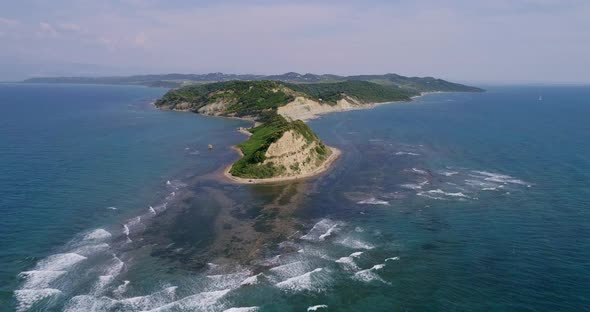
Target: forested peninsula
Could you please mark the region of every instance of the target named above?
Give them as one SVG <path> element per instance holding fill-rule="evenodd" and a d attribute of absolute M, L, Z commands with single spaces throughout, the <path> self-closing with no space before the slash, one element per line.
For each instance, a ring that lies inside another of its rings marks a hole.
<path fill-rule="evenodd" d="M 368 79 L 376 76 L 365 76 L 367 80 L 360 79 L 309 83 L 300 83 L 272 80 L 236 80 L 207 83 L 195 83 L 171 90 L 155 102 L 155 106 L 161 109 L 188 111 L 206 115 L 242 118 L 255 121 L 255 126 L 247 130 L 250 136 L 248 140 L 237 146 L 242 157 L 226 170 L 226 175 L 235 181 L 245 183 L 269 182 L 308 177 L 325 171 L 340 153 L 337 149 L 326 146 L 304 122 L 321 114 L 348 110 L 369 108 L 379 104 L 400 101 L 409 101 L 414 97 L 427 92 L 481 92 L 481 89 L 432 78 L 413 79 L 410 83 L 396 75 L 386 79 Z M 388 75 L 378 76 L 382 78 Z"/>

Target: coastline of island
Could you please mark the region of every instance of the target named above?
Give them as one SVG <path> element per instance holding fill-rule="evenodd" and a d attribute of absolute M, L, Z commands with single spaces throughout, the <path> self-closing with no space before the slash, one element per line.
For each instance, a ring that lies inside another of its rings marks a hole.
<path fill-rule="evenodd" d="M 334 163 L 341 155 L 341 151 L 337 148 L 328 146 L 330 148 L 331 152 L 330 156 L 319 166 L 315 170 L 297 175 L 280 177 L 264 178 L 259 179 L 253 178 L 244 178 L 235 176 L 230 173 L 230 171 L 234 163 L 229 164 L 224 168 L 223 175 L 225 179 L 238 184 L 263 184 L 288 181 L 309 179 L 329 171 Z M 240 157 L 244 157 L 240 149 L 233 145 L 230 149 L 231 149 L 237 152 Z"/>
<path fill-rule="evenodd" d="M 276 80 L 230 81 L 190 85 L 171 90 L 154 103 L 157 108 L 170 110 L 189 111 L 204 115 L 246 120 L 255 123 L 251 128 L 240 127 L 237 131 L 248 136 L 247 140 L 233 147 L 240 154 L 240 159 L 224 168 L 224 176 L 231 181 L 244 184 L 267 183 L 303 179 L 315 176 L 328 170 L 341 153 L 337 148 L 326 146 L 305 122 L 329 113 L 375 108 L 380 105 L 411 101 L 417 97 L 436 92 L 481 92 L 481 89 L 432 78 L 412 78 L 397 76 L 382 76 L 391 80 L 385 81 L 350 80 L 314 83 L 290 83 Z"/>

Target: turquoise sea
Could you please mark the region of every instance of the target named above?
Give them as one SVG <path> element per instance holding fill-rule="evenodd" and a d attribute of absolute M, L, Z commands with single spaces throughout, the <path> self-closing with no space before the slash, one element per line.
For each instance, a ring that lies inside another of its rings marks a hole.
<path fill-rule="evenodd" d="M 246 138 L 234 129 L 250 124 L 242 121 L 157 110 L 149 104 L 167 90 L 129 86 L 0 84 L 0 311 L 587 311 L 590 301 L 590 86 L 484 86 L 488 92 L 431 94 L 411 102 L 379 106 L 375 109 L 326 115 L 308 123 L 327 144 L 340 148 L 344 154 L 327 174 L 310 180 L 268 185 L 234 185 L 223 180 L 219 173 L 238 156 L 228 148 Z"/>

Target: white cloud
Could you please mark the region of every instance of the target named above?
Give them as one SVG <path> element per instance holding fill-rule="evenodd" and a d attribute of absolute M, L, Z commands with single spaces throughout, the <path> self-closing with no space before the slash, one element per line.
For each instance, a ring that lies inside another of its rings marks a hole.
<path fill-rule="evenodd" d="M 66 31 L 79 32 L 83 29 L 78 24 L 72 23 L 60 23 L 56 26 L 60 29 Z"/>
<path fill-rule="evenodd" d="M 15 26 L 20 24 L 19 21 L 12 19 L 4 18 L 0 17 L 0 25 L 7 26 Z"/>
<path fill-rule="evenodd" d="M 58 33 L 54 27 L 49 23 L 45 22 L 40 22 L 39 25 L 39 30 L 38 34 L 41 36 L 57 37 Z"/>
<path fill-rule="evenodd" d="M 135 45 L 142 47 L 146 46 L 146 44 L 148 40 L 148 38 L 146 34 L 142 32 L 136 35 L 134 41 Z"/>
<path fill-rule="evenodd" d="M 22 23 L 18 29 L 24 39 L 11 44 L 34 51 L 51 52 L 61 61 L 95 62 L 117 66 L 130 64 L 151 71 L 205 72 L 210 71 L 271 73 L 287 71 L 331 72 L 343 74 L 396 72 L 409 75 L 431 75 L 457 79 L 498 80 L 508 76 L 516 80 L 542 79 L 550 76 L 554 79 L 590 80 L 590 72 L 585 73 L 578 69 L 590 67 L 590 33 L 590 1 L 564 0 L 567 6 L 556 0 L 437 1 L 429 0 L 417 2 L 401 0 L 393 2 L 343 1 L 316 2 L 306 1 L 255 4 L 238 1 L 179 8 L 152 0 L 125 0 L 123 5 L 112 2 L 91 2 L 86 6 L 73 5 L 60 11 L 60 16 L 48 16 L 39 25 Z M 5 17 L 0 19 L 0 26 L 7 24 Z M 5 34 L 16 32 L 2 29 Z"/>

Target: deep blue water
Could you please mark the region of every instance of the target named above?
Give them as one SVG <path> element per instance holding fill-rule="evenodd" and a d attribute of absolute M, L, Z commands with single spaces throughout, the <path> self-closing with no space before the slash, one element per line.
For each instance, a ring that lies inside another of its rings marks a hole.
<path fill-rule="evenodd" d="M 164 187 L 166 181 L 183 176 L 188 167 L 194 173 L 205 172 L 224 163 L 223 157 L 207 153 L 208 136 L 215 136 L 218 143 L 227 146 L 241 141 L 244 137 L 234 131 L 236 126 L 248 125 L 243 122 L 228 120 L 222 122 L 197 115 L 155 110 L 150 103 L 164 93 L 166 89 L 120 86 L 55 85 L 30 85 L 0 84 L 0 177 L 0 306 L 7 308 L 18 282 L 16 274 L 30 267 L 78 234 L 94 227 L 117 223 L 162 199 L 168 193 Z"/>
<path fill-rule="evenodd" d="M 215 178 L 215 172 L 237 158 L 228 148 L 245 138 L 234 130 L 246 122 L 155 110 L 148 103 L 166 90 L 135 87 L 56 85 L 0 85 L 0 214 L 0 304 L 4 310 L 135 311 L 158 309 L 165 311 L 222 311 L 231 307 L 258 307 L 262 311 L 304 311 L 310 306 L 328 305 L 316 311 L 582 311 L 590 306 L 590 87 L 535 86 L 489 87 L 486 93 L 433 94 L 411 102 L 379 106 L 375 109 L 327 115 L 309 124 L 326 143 L 344 151 L 330 173 L 308 181 L 265 186 L 233 185 Z M 237 255 L 250 252 L 248 241 L 269 235 L 254 259 L 236 260 Z M 272 235 L 292 226 L 290 235 Z M 226 245 L 221 253 L 205 252 Z M 208 143 L 216 144 L 213 152 L 205 150 Z"/>

